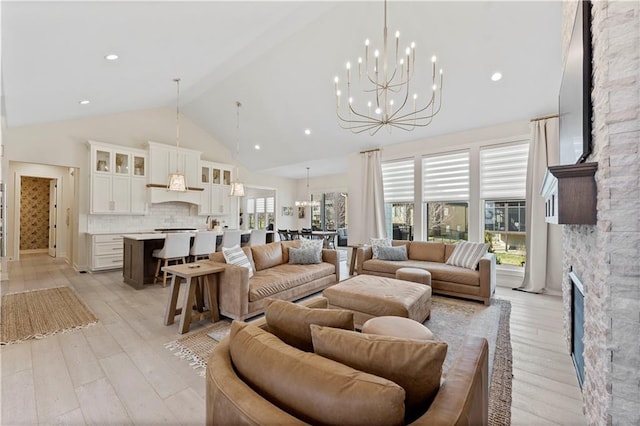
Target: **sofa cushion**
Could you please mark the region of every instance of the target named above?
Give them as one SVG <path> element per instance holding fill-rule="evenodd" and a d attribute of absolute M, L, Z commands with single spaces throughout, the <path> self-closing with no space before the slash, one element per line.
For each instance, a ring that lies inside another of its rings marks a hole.
<path fill-rule="evenodd" d="M 447 264 L 454 266 L 458 266 L 469 269 L 475 270 L 480 260 L 488 250 L 489 244 L 476 242 L 472 242 L 459 240 L 452 254 L 447 261 Z"/>
<path fill-rule="evenodd" d="M 251 249 L 255 266 L 257 271 L 263 270 L 283 263 L 282 248 L 280 242 L 269 243 L 269 244 L 253 246 Z"/>
<path fill-rule="evenodd" d="M 265 318 L 270 331 L 286 343 L 299 349 L 309 352 L 313 352 L 310 325 L 314 324 L 350 330 L 354 331 L 353 313 L 349 311 L 336 309 L 313 309 L 287 301 L 273 299 L 268 302 L 265 312 Z"/>
<path fill-rule="evenodd" d="M 240 247 L 239 245 L 229 248 L 222 248 L 222 252 L 226 263 L 243 267 L 247 268 L 249 271 L 249 278 L 251 278 L 254 273 L 253 268 L 248 258 L 245 253 Z"/>
<path fill-rule="evenodd" d="M 444 243 L 431 242 L 417 241 L 413 241 L 409 246 L 409 259 L 436 262 L 444 262 L 445 250 Z"/>
<path fill-rule="evenodd" d="M 398 425 L 403 423 L 405 391 L 398 385 L 389 380 L 366 373 L 312 353 L 305 352 L 288 345 L 270 333 L 250 324 L 234 321 L 231 328 L 229 346 L 232 362 L 241 379 L 269 401 L 303 421 L 314 424 L 337 424 Z"/>
<path fill-rule="evenodd" d="M 289 262 L 289 249 L 292 247 L 296 247 L 296 248 L 300 246 L 300 240 L 292 240 L 290 241 L 281 241 L 280 243 L 282 248 L 283 262 L 285 264 Z"/>
<path fill-rule="evenodd" d="M 378 248 L 378 259 L 382 260 L 393 261 L 407 261 L 408 259 L 407 253 L 407 249 L 405 245 L 393 247 L 386 247 L 382 246 Z"/>
<path fill-rule="evenodd" d="M 258 271 L 254 275 L 249 283 L 249 302 L 253 302 L 276 294 L 312 281 L 335 274 L 335 265 L 324 262 L 319 264 L 301 265 L 282 264 L 274 267 Z"/>
<path fill-rule="evenodd" d="M 360 333 L 315 325 L 311 325 L 311 333 L 315 353 L 362 371 L 386 378 L 402 386 L 406 393 L 405 402 L 407 413 L 424 412 L 438 392 L 442 371 L 442 366 L 449 346 L 445 342 L 423 341 Z"/>
<path fill-rule="evenodd" d="M 319 250 L 314 247 L 304 248 L 297 248 L 291 247 L 289 250 L 289 264 L 317 264 L 322 262 L 322 249 Z"/>

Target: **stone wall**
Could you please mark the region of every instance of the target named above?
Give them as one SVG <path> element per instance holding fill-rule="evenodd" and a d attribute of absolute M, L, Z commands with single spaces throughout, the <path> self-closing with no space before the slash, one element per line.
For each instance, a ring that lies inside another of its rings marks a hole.
<path fill-rule="evenodd" d="M 594 1 L 592 12 L 593 68 L 593 153 L 586 161 L 598 161 L 598 170 L 596 174 L 598 219 L 595 226 L 567 225 L 563 227 L 564 245 L 564 267 L 563 294 L 565 309 L 565 327 L 568 345 L 570 337 L 570 285 L 568 271 L 571 266 L 582 280 L 585 291 L 585 381 L 583 385 L 583 407 L 588 424 L 640 424 L 640 154 L 640 1 Z M 573 0 L 563 2 L 563 44 L 565 53 L 571 33 L 577 3 Z"/>

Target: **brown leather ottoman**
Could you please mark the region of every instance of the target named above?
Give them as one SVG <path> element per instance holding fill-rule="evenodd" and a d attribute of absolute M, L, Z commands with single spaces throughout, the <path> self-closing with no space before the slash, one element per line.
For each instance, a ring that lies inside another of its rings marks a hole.
<path fill-rule="evenodd" d="M 395 271 L 395 278 L 401 280 L 424 284 L 430 286 L 431 284 L 431 273 L 426 270 L 418 268 L 401 268 Z"/>
<path fill-rule="evenodd" d="M 431 301 L 431 287 L 425 285 L 389 278 L 370 275 L 358 275 L 328 288 L 323 291 L 324 297 L 328 299 L 329 308 L 345 309 L 354 312 L 354 323 L 359 329 L 368 319 L 381 316 L 395 316 L 409 318 L 421 323 L 430 317 Z"/>
<path fill-rule="evenodd" d="M 427 327 L 420 323 L 411 319 L 407 318 L 391 316 L 385 316 L 368 319 L 362 326 L 362 333 L 372 334 L 418 340 L 433 340 L 433 333 Z"/>

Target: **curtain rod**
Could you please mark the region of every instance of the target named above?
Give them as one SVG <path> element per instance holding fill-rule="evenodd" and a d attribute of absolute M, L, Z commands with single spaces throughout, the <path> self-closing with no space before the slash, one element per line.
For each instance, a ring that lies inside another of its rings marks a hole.
<path fill-rule="evenodd" d="M 553 115 L 548 115 L 535 118 L 531 119 L 530 122 L 534 122 L 547 119 L 559 117 L 559 115 L 557 114 L 551 114 Z"/>
<path fill-rule="evenodd" d="M 360 154 L 364 154 L 372 152 L 381 151 L 381 149 L 380 148 L 377 148 L 368 150 L 362 151 L 360 151 Z"/>

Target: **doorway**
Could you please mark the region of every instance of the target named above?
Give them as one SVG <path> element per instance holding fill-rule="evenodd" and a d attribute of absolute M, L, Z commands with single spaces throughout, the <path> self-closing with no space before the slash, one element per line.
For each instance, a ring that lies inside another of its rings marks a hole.
<path fill-rule="evenodd" d="M 20 176 L 20 244 L 19 249 L 21 254 L 48 253 L 52 258 L 56 256 L 57 199 L 57 179 L 28 176 Z"/>

